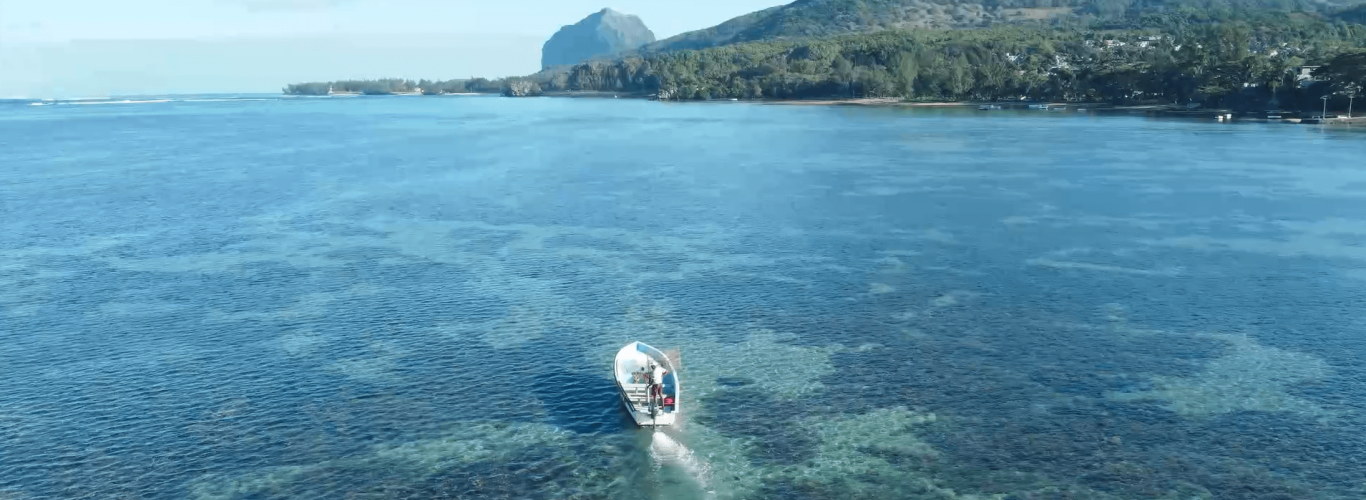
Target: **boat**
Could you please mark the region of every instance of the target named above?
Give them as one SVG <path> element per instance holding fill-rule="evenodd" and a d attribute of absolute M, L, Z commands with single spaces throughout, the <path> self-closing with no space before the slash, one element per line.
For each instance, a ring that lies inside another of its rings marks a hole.
<path fill-rule="evenodd" d="M 658 349 L 637 341 L 629 343 L 617 352 L 613 365 L 613 377 L 625 407 L 637 424 L 643 428 L 673 425 L 680 410 L 679 397 L 680 392 L 676 370 L 675 361 Z"/>
<path fill-rule="evenodd" d="M 998 110 L 1002 109 L 1001 106 L 992 104 L 983 104 L 978 106 L 978 110 L 985 110 L 983 111 L 992 110 Z"/>

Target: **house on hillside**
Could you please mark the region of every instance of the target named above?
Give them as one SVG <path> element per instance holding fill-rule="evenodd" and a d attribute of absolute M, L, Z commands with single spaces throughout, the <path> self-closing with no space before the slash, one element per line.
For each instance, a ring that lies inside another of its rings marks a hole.
<path fill-rule="evenodd" d="M 1300 66 L 1291 69 L 1294 74 L 1299 88 L 1307 88 L 1323 80 L 1321 79 L 1323 78 L 1315 77 L 1313 73 L 1321 66 Z"/>

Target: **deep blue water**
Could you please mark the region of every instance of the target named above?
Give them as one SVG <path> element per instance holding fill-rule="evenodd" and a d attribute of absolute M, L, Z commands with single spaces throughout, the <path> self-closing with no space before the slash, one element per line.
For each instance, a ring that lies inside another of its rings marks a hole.
<path fill-rule="evenodd" d="M 1366 493 L 1366 135 L 1349 128 L 1185 121 L 1064 113 L 787 106 L 486 97 L 223 100 L 209 99 L 94 105 L 0 105 L 0 499 L 512 498 L 1359 499 Z M 664 437 L 635 429 L 615 398 L 607 365 L 613 352 L 630 339 L 681 349 L 684 423 Z"/>

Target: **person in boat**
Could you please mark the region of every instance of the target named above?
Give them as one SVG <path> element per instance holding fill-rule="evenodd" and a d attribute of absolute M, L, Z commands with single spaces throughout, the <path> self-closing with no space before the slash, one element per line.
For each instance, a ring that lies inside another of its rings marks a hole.
<path fill-rule="evenodd" d="M 662 382 L 668 371 L 661 368 L 656 368 L 657 373 L 652 377 L 651 391 L 656 400 L 663 400 L 662 387 Z"/>
<path fill-rule="evenodd" d="M 660 368 L 658 376 L 656 379 L 659 383 L 655 384 L 652 388 L 656 401 L 659 401 L 665 411 L 673 411 L 674 403 L 674 398 L 670 395 L 665 395 L 663 392 L 663 382 L 669 372 Z"/>

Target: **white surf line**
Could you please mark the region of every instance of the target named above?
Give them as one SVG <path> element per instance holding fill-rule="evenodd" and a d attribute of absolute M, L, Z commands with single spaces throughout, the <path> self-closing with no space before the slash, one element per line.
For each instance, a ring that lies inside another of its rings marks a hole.
<path fill-rule="evenodd" d="M 171 102 L 170 99 L 133 100 L 132 100 L 124 99 L 126 100 L 110 101 L 92 101 L 70 102 L 61 102 L 58 104 L 67 105 L 102 105 L 125 104 L 138 104 L 161 103 Z"/>

